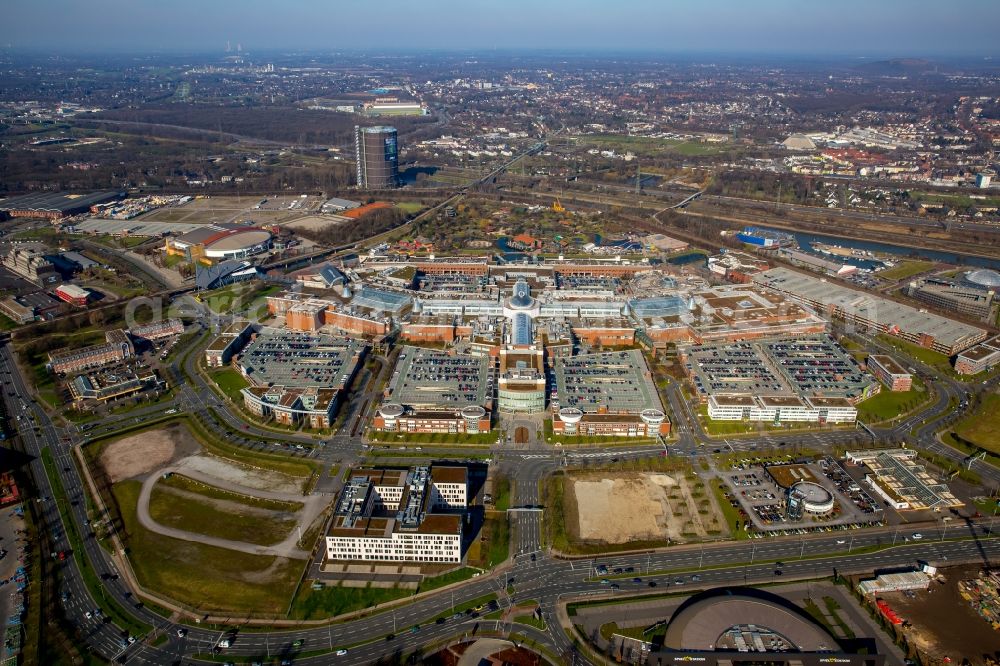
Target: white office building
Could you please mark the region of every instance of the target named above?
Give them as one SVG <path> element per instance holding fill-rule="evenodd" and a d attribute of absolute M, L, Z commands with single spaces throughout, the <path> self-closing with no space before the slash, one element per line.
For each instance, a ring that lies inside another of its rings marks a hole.
<path fill-rule="evenodd" d="M 352 473 L 338 501 L 333 522 L 326 536 L 327 560 L 445 563 L 461 563 L 462 529 L 467 504 L 468 472 L 465 467 L 419 467 L 405 470 L 391 469 L 361 469 Z"/>

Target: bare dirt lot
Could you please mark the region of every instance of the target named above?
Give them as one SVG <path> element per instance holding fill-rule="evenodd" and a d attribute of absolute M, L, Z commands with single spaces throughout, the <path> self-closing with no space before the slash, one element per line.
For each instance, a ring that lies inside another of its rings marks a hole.
<path fill-rule="evenodd" d="M 934 581 L 928 591 L 918 591 L 911 597 L 901 592 L 885 593 L 880 595 L 903 620 L 912 624 L 904 630 L 910 644 L 916 646 L 922 654 L 930 657 L 929 663 L 941 663 L 946 655 L 955 663 L 963 663 L 961 659 L 967 659 L 972 666 L 984 666 L 990 663 L 987 659 L 1000 660 L 1000 632 L 993 629 L 958 592 L 958 580 L 976 578 L 980 566 L 973 565 L 941 569 L 945 579 L 944 585 Z"/>
<path fill-rule="evenodd" d="M 285 223 L 285 226 L 294 230 L 301 230 L 320 231 L 345 223 L 341 220 L 331 217 L 311 215 L 313 216 L 304 217 L 290 222 Z"/>
<path fill-rule="evenodd" d="M 725 529 L 720 510 L 700 479 L 677 472 L 665 473 L 611 474 L 581 474 L 568 478 L 566 526 L 580 540 L 616 544 L 645 540 L 685 542 L 721 535 Z"/>
<path fill-rule="evenodd" d="M 211 455 L 200 455 L 187 458 L 179 462 L 178 471 L 191 470 L 213 477 L 217 479 L 248 488 L 273 492 L 298 493 L 302 491 L 303 479 L 290 476 L 271 470 L 258 469 L 243 465 Z"/>
<path fill-rule="evenodd" d="M 184 457 L 197 453 L 201 448 L 198 442 L 183 425 L 176 423 L 157 430 L 144 431 L 115 441 L 107 445 L 101 453 L 99 461 L 111 483 L 148 474 Z"/>

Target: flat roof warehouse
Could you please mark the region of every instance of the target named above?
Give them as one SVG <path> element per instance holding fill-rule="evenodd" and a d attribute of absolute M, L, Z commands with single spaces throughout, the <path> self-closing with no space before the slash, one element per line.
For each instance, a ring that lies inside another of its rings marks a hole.
<path fill-rule="evenodd" d="M 886 333 L 896 334 L 921 344 L 921 337 L 926 336 L 933 339 L 933 348 L 950 356 L 985 339 L 988 334 L 985 330 L 930 313 L 908 306 L 784 268 L 774 268 L 753 276 L 755 283 L 804 301 L 811 305 L 828 311 L 837 310 L 839 316 L 872 326 Z"/>
<path fill-rule="evenodd" d="M 42 217 L 59 218 L 86 212 L 94 205 L 123 197 L 125 193 L 117 191 L 102 191 L 83 194 L 57 193 L 35 193 L 13 197 L 0 201 L 0 213 L 5 213 L 13 217 Z"/>

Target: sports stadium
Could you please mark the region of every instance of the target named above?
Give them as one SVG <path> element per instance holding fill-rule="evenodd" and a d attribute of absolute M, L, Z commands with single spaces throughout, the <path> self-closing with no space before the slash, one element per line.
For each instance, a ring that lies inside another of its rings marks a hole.
<path fill-rule="evenodd" d="M 208 263 L 231 259 L 241 259 L 265 252 L 270 249 L 273 236 L 271 232 L 264 228 L 244 225 L 224 224 L 209 224 L 176 237 L 166 238 L 165 250 L 168 255 L 180 255 L 191 261 L 200 261 Z"/>

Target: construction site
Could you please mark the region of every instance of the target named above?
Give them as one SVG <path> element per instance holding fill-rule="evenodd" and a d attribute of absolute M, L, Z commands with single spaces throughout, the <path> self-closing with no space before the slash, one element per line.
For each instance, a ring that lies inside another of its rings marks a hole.
<path fill-rule="evenodd" d="M 902 635 L 922 659 L 922 663 L 965 663 L 971 666 L 995 666 L 1000 663 L 1000 633 L 987 618 L 987 614 L 997 610 L 997 576 L 983 573 L 979 564 L 938 570 L 934 580 L 926 590 L 885 591 L 879 594 L 878 598 L 894 631 Z M 970 592 L 981 584 L 969 581 L 982 581 L 982 593 L 975 597 Z"/>
<path fill-rule="evenodd" d="M 640 541 L 647 542 L 680 543 L 726 537 L 729 532 L 720 510 L 705 483 L 695 475 L 677 471 L 660 473 L 575 473 L 566 477 L 564 514 L 569 538 L 582 542 L 614 544 L 622 544 Z"/>

